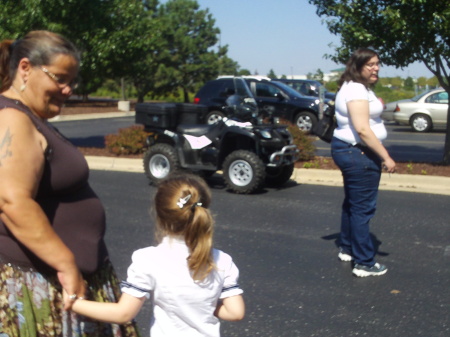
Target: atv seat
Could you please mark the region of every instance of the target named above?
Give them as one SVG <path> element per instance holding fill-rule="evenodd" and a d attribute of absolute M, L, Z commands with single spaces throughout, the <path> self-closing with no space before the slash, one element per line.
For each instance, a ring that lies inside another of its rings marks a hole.
<path fill-rule="evenodd" d="M 178 125 L 177 128 L 177 132 L 184 134 L 185 134 L 198 137 L 203 135 L 207 135 L 208 139 L 210 134 L 214 134 L 221 129 L 220 124 L 222 123 L 218 123 L 209 125 L 208 124 L 202 125 L 190 125 L 186 124 Z"/>

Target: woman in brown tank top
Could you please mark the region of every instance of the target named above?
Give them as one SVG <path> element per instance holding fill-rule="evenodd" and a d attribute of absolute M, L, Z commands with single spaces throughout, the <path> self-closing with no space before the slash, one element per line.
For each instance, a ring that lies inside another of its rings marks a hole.
<path fill-rule="evenodd" d="M 46 120 L 59 114 L 63 103 L 71 95 L 77 84 L 77 78 L 80 60 L 76 48 L 61 35 L 45 31 L 34 31 L 17 41 L 7 40 L 0 42 L 0 282 L 0 332 L 10 336 L 137 336 L 135 323 L 119 326 L 90 321 L 69 311 L 71 302 L 64 306 L 62 300 L 62 288 L 68 292 L 73 300 L 82 297 L 99 301 L 114 302 L 120 297 L 118 282 L 109 260 L 103 237 L 105 230 L 105 216 L 102 204 L 88 183 L 88 166 L 82 154 L 50 125 Z"/>

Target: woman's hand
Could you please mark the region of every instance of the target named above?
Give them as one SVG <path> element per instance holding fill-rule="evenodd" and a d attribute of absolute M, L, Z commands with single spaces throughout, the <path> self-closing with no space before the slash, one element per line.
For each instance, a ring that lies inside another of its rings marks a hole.
<path fill-rule="evenodd" d="M 75 267 L 76 268 L 70 268 L 66 271 L 59 271 L 57 274 L 59 280 L 63 288 L 64 310 L 70 310 L 74 302 L 78 298 L 84 298 L 86 289 L 85 283 L 79 270 Z"/>
<path fill-rule="evenodd" d="M 383 166 L 385 170 L 389 173 L 394 173 L 395 171 L 396 165 L 395 161 L 391 158 L 389 156 L 389 158 L 383 161 Z"/>

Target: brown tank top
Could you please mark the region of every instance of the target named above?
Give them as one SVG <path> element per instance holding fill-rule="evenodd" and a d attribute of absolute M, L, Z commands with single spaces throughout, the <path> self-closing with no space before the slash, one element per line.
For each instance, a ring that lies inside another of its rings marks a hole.
<path fill-rule="evenodd" d="M 99 199 L 88 183 L 89 169 L 83 154 L 63 136 L 50 124 L 38 118 L 24 105 L 19 101 L 13 100 L 0 95 L 0 111 L 7 107 L 19 110 L 27 114 L 37 129 L 46 138 L 48 145 L 45 152 L 45 165 L 42 177 L 35 200 L 42 208 L 55 231 L 75 255 L 76 262 L 82 272 L 88 274 L 96 271 L 107 257 L 107 251 L 104 243 L 105 225 L 105 214 L 104 209 Z M 34 268 L 40 271 L 47 272 L 51 269 L 17 240 L 0 219 L 0 259 L 4 262 Z"/>

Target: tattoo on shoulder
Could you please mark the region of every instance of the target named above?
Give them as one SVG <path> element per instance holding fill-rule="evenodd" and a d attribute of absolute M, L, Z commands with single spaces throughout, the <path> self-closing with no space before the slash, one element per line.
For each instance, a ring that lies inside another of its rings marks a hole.
<path fill-rule="evenodd" d="M 3 164 L 4 159 L 8 157 L 12 157 L 11 145 L 12 137 L 9 127 L 4 134 L 5 135 L 0 135 L 0 166 L 4 165 Z"/>

